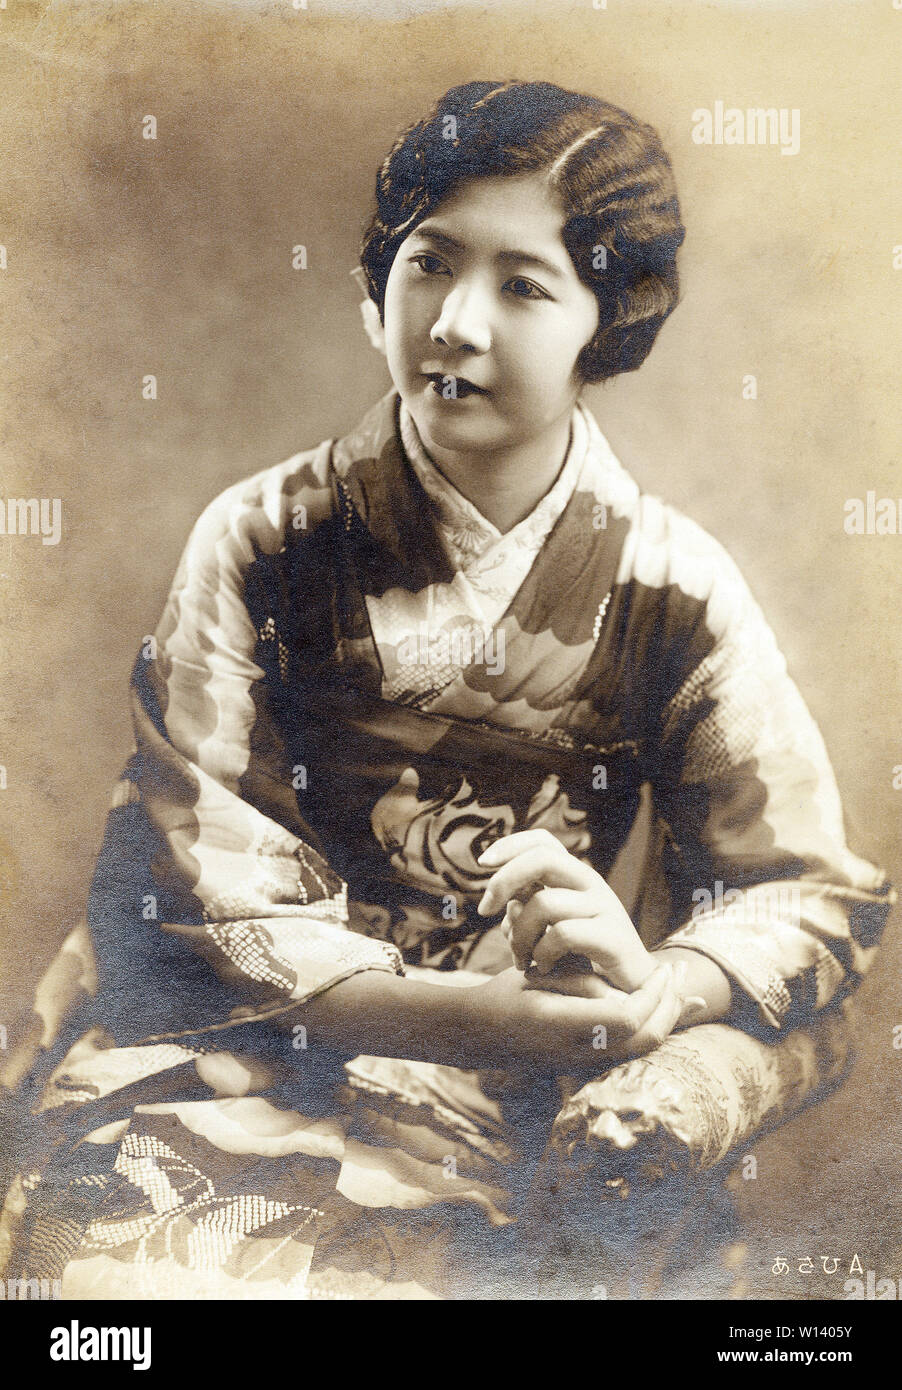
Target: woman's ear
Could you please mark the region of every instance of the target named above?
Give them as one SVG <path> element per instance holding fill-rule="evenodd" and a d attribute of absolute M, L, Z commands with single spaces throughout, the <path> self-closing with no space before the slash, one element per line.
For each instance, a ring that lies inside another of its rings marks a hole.
<path fill-rule="evenodd" d="M 359 289 L 365 293 L 366 297 L 359 305 L 365 331 L 372 346 L 378 350 L 382 355 L 386 355 L 384 329 L 380 320 L 378 308 L 368 294 L 365 273 L 361 267 L 355 267 L 350 273 Z"/>

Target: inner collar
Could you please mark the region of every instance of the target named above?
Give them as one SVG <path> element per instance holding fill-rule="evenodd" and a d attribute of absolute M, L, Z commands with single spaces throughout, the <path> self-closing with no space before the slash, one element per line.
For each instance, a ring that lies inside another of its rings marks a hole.
<path fill-rule="evenodd" d="M 572 411 L 570 441 L 564 462 L 554 482 L 529 514 L 504 534 L 443 475 L 425 449 L 411 414 L 402 399 L 400 403 L 399 421 L 401 440 L 407 459 L 431 502 L 435 519 L 446 540 L 453 540 L 454 549 L 464 558 L 476 559 L 500 542 L 515 544 L 541 544 L 562 512 L 575 489 L 588 442 L 588 430 L 581 406 L 577 404 Z"/>

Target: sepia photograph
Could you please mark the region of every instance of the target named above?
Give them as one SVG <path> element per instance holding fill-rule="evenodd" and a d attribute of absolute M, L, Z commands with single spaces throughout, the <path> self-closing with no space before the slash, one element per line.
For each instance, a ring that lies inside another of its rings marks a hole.
<path fill-rule="evenodd" d="M 902 424 L 898 372 L 902 247 L 901 0 L 0 0 L 0 632 L 0 1302 L 53 1304 L 43 1359 L 151 1364 L 149 1305 L 195 1301 L 577 1301 L 730 1305 L 707 1351 L 716 1360 L 854 1361 L 848 1304 L 902 1299 L 900 943 Z"/>

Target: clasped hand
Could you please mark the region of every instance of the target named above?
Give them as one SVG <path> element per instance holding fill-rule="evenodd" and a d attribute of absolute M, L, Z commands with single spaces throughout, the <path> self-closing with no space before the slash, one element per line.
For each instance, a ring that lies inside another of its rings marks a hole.
<path fill-rule="evenodd" d="M 684 965 L 674 970 L 647 951 L 622 903 L 600 874 L 572 854 L 546 829 L 532 829 L 496 840 L 479 858 L 479 864 L 494 871 L 477 909 L 487 917 L 506 907 L 504 922 L 517 969 L 526 976 L 519 987 L 549 991 L 595 1001 L 600 1023 L 609 1024 L 621 1037 L 623 1053 L 635 1055 L 659 1045 L 680 1022 L 689 1022 L 706 1001 L 683 993 Z"/>

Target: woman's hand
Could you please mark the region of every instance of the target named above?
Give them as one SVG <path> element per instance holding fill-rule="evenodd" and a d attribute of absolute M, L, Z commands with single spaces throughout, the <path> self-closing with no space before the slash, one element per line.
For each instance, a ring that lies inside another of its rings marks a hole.
<path fill-rule="evenodd" d="M 568 852 L 550 832 L 541 828 L 515 833 L 495 841 L 477 860 L 483 866 L 497 870 L 489 881 L 477 911 L 488 916 L 507 904 L 506 924 L 516 965 L 523 971 L 534 965 L 536 975 L 545 976 L 568 955 L 586 958 L 616 990 L 629 992 L 639 989 L 649 978 L 658 964 L 644 946 L 625 908 L 600 874 Z"/>
<path fill-rule="evenodd" d="M 581 1071 L 598 1072 L 619 1061 L 652 1051 L 664 1042 L 678 1022 L 683 1004 L 671 965 L 659 965 L 640 988 L 629 994 L 614 988 L 592 974 L 574 975 L 572 992 L 561 993 L 549 983 L 529 980 L 517 967 L 509 968 L 482 984 L 467 989 L 472 1003 L 467 1017 L 472 1038 L 483 1053 L 497 1050 L 497 1065 L 503 1067 L 524 1062 L 564 1074 Z"/>

